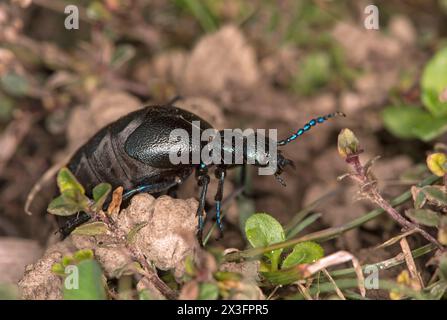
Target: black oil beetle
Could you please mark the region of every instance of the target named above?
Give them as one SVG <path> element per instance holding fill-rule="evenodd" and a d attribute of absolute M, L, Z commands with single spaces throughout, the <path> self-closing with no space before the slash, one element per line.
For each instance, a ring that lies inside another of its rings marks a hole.
<path fill-rule="evenodd" d="M 88 192 L 101 182 L 108 182 L 115 188 L 122 185 L 124 189 L 123 199 L 140 192 L 155 194 L 163 192 L 181 184 L 194 170 L 200 190 L 198 211 L 198 229 L 197 236 L 200 244 L 202 244 L 203 220 L 203 214 L 208 186 L 210 179 L 208 172 L 213 165 L 215 176 L 218 180 L 218 188 L 215 196 L 216 208 L 216 222 L 222 232 L 221 213 L 221 206 L 226 170 L 238 165 L 216 164 L 174 164 L 170 161 L 169 154 L 172 149 L 172 141 L 169 136 L 174 129 L 183 129 L 187 132 L 191 133 L 193 121 L 200 121 L 200 130 L 212 129 L 211 125 L 196 115 L 169 104 L 162 106 L 149 106 L 133 112 L 104 127 L 77 151 L 68 163 L 68 167 Z M 277 146 L 283 146 L 294 140 L 317 124 L 342 113 L 338 112 L 313 119 L 286 139 L 275 142 Z M 68 235 L 75 227 L 87 221 L 90 217 L 85 213 L 81 213 L 74 217 L 70 217 L 62 226 L 60 230 L 64 236 Z M 256 154 L 257 150 L 243 147 L 243 166 L 248 163 L 263 167 L 266 163 L 248 162 L 248 159 L 268 157 L 268 144 L 264 149 L 265 154 Z M 293 166 L 292 161 L 283 157 L 279 150 L 277 157 L 275 177 L 283 184 L 280 174 L 288 164 Z M 191 141 L 181 146 L 184 152 L 200 152 L 207 142 L 194 143 Z M 226 152 L 235 153 L 235 148 L 231 145 L 229 152 L 227 145 Z"/>

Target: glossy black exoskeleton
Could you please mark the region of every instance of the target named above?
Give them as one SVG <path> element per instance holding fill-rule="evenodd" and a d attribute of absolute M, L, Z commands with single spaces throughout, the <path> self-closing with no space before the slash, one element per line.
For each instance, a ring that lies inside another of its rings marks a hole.
<path fill-rule="evenodd" d="M 172 105 L 147 107 L 131 113 L 106 126 L 102 129 L 77 151 L 68 163 L 68 167 L 88 192 L 101 182 L 108 182 L 115 188 L 122 185 L 125 191 L 123 197 L 127 198 L 138 192 L 147 192 L 153 194 L 164 192 L 180 184 L 195 171 L 197 180 L 200 187 L 199 203 L 197 214 L 199 220 L 197 237 L 202 244 L 203 214 L 205 203 L 205 199 L 210 179 L 208 172 L 211 167 L 215 167 L 214 173 L 218 181 L 218 189 L 215 197 L 217 223 L 221 231 L 222 227 L 220 216 L 223 188 L 227 169 L 237 166 L 233 164 L 173 164 L 169 157 L 172 147 L 171 132 L 175 129 L 184 129 L 192 137 L 193 121 L 200 121 L 200 130 L 213 129 L 210 124 L 196 115 Z M 267 165 L 269 157 L 268 138 L 262 152 L 256 149 L 243 147 L 243 165 L 249 163 L 262 167 Z M 323 122 L 338 113 L 328 115 L 314 119 L 286 139 L 274 143 L 279 147 L 292 141 L 318 123 Z M 85 213 L 80 213 L 62 226 L 61 233 L 66 236 L 78 225 L 88 220 L 89 216 Z M 182 153 L 200 153 L 208 142 L 193 143 L 192 139 L 176 145 Z M 292 165 L 291 161 L 285 158 L 278 151 L 275 175 L 282 184 L 282 180 L 279 176 L 286 165 Z M 222 143 L 222 153 L 236 153 L 235 146 Z M 223 138 L 222 131 L 217 136 Z"/>

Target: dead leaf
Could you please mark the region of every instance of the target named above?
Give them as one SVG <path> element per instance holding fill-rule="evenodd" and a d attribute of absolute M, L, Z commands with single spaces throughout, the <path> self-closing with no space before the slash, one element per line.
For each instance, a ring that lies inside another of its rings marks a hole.
<path fill-rule="evenodd" d="M 115 189 L 112 194 L 112 199 L 108 207 L 107 212 L 109 216 L 116 216 L 119 212 L 122 201 L 123 187 L 121 186 Z"/>

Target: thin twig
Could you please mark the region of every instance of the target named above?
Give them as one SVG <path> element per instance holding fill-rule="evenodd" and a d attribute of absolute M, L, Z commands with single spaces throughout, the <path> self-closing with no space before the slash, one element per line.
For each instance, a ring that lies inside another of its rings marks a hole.
<path fill-rule="evenodd" d="M 28 132 L 30 128 L 32 123 L 32 118 L 30 113 L 19 112 L 16 117 L 5 129 L 0 137 L 0 174 L 2 173 L 11 158 L 14 154 L 21 142 Z"/>
<path fill-rule="evenodd" d="M 277 285 L 279 286 L 275 286 L 275 287 L 272 291 L 268 296 L 266 299 L 267 300 L 272 300 L 272 298 L 279 288 L 281 286 Z"/>
<path fill-rule="evenodd" d="M 389 203 L 382 197 L 378 190 L 376 181 L 371 178 L 368 170 L 361 163 L 359 157 L 360 152 L 346 157 L 346 162 L 352 166 L 354 170 L 354 173 L 349 174 L 349 177 L 356 181 L 360 186 L 362 196 L 368 199 L 386 211 L 392 219 L 401 225 L 404 229 L 404 231 L 415 230 L 419 233 L 426 239 L 437 246 L 441 250 L 445 250 L 441 243 L 427 232 L 412 222 L 406 219 Z"/>

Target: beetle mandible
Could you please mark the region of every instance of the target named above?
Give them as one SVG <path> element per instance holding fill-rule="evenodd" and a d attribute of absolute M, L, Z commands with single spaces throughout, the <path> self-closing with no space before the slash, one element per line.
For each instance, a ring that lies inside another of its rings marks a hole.
<path fill-rule="evenodd" d="M 206 164 L 202 162 L 198 164 L 174 164 L 170 161 L 169 154 L 172 148 L 171 132 L 176 129 L 182 129 L 191 134 L 193 121 L 200 121 L 200 130 L 213 129 L 209 123 L 192 113 L 169 104 L 162 106 L 149 106 L 133 112 L 104 127 L 75 152 L 68 164 L 70 170 L 89 193 L 98 183 L 107 182 L 115 188 L 121 185 L 124 189 L 123 199 L 128 198 L 136 193 L 143 192 L 154 194 L 166 191 L 180 184 L 195 171 L 197 182 L 200 188 L 199 203 L 197 211 L 198 223 L 197 239 L 201 245 L 204 223 L 203 214 L 208 186 L 210 180 L 209 171 L 213 166 L 215 176 L 218 180 L 217 192 L 215 196 L 216 222 L 222 234 L 221 207 L 226 170 L 238 166 L 243 166 L 249 163 L 259 167 L 266 166 L 266 162 L 258 161 L 258 159 L 269 159 L 268 138 L 263 150 L 243 147 L 243 164 Z M 311 120 L 287 138 L 276 142 L 277 147 L 283 146 L 293 141 L 316 125 L 338 115 L 345 116 L 340 111 L 325 116 L 321 116 Z M 64 236 L 68 235 L 75 227 L 89 220 L 90 216 L 82 211 L 77 216 L 66 221 L 60 230 Z M 274 175 L 281 184 L 285 185 L 280 176 L 286 166 L 293 166 L 293 162 L 282 155 L 278 149 L 275 174 Z M 207 142 L 193 143 L 192 140 L 181 146 L 184 152 L 201 152 Z M 234 145 L 223 145 L 225 152 L 235 153 L 236 149 Z M 223 137 L 221 130 L 216 137 Z"/>

